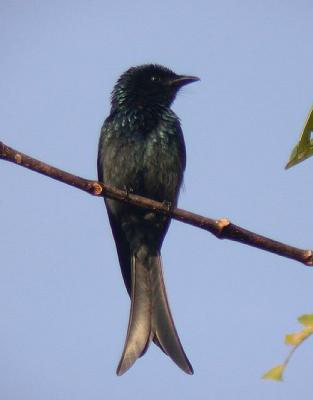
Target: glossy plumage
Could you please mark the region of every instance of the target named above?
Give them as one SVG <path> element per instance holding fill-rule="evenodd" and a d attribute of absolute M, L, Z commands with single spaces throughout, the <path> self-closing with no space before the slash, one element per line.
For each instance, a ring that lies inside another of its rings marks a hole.
<path fill-rule="evenodd" d="M 117 82 L 112 93 L 112 105 L 110 115 L 105 121 L 101 131 L 98 155 L 98 172 L 99 180 L 122 189 L 163 202 L 164 201 L 176 205 L 186 163 L 185 145 L 179 120 L 170 107 L 179 89 L 184 85 L 198 80 L 198 78 L 178 75 L 165 67 L 150 64 L 131 68 L 122 75 Z M 105 199 L 106 206 L 117 249 L 121 269 L 126 287 L 131 299 L 131 310 L 127 335 L 123 353 L 117 371 L 118 376 L 122 374 L 146 351 L 152 339 L 181 368 L 191 375 L 193 371 L 181 344 L 169 308 L 163 280 L 160 250 L 170 222 L 169 218 L 150 211 L 109 199 Z"/>

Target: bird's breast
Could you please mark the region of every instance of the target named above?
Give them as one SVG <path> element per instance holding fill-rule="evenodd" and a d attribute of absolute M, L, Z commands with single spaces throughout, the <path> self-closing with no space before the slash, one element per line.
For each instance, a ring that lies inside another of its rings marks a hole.
<path fill-rule="evenodd" d="M 175 126 L 167 121 L 159 119 L 158 123 L 150 124 L 146 121 L 146 124 L 142 125 L 142 121 L 133 117 L 126 116 L 107 128 L 105 132 L 102 147 L 102 155 L 103 173 L 104 181 L 122 189 L 127 188 L 138 194 L 156 199 L 160 201 L 164 200 L 173 202 L 176 198 L 182 178 L 183 169 L 181 164 L 178 132 L 175 130 Z"/>
<path fill-rule="evenodd" d="M 149 133 L 145 139 L 144 151 L 143 154 L 143 171 L 145 194 L 160 201 L 173 201 L 176 196 L 182 173 L 180 162 L 178 142 L 174 134 L 162 126 L 157 129 Z"/>

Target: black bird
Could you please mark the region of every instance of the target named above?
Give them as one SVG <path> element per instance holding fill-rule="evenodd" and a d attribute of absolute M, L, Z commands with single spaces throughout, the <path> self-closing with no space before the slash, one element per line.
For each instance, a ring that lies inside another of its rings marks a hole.
<path fill-rule="evenodd" d="M 118 80 L 112 92 L 110 115 L 105 121 L 101 131 L 98 153 L 98 176 L 100 181 L 137 194 L 176 206 L 186 162 L 185 144 L 179 120 L 170 107 L 181 87 L 200 79 L 192 76 L 178 75 L 169 69 L 159 65 L 150 64 L 129 68 Z M 162 265 L 160 252 L 163 240 L 170 224 L 170 218 L 150 211 L 109 199 L 105 199 L 108 215 L 117 249 L 121 269 L 126 288 L 131 298 L 131 307 L 127 335 L 122 356 L 117 369 L 117 374 L 121 375 L 127 371 L 139 357 L 144 354 L 152 340 L 186 373 L 193 374 L 193 369 L 184 351 L 177 333 L 169 307 L 162 274 Z"/>

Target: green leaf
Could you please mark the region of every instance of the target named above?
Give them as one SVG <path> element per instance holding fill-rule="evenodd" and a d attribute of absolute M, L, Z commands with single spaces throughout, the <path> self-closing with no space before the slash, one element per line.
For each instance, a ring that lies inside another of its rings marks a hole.
<path fill-rule="evenodd" d="M 303 325 L 307 327 L 313 327 L 313 314 L 302 314 L 298 319 L 299 322 Z"/>
<path fill-rule="evenodd" d="M 284 169 L 287 169 L 303 161 L 313 155 L 313 139 L 311 139 L 311 134 L 313 131 L 313 107 L 312 107 L 307 117 L 306 123 L 300 136 L 299 142 L 295 146 L 292 151 L 288 162 Z"/>
<path fill-rule="evenodd" d="M 285 366 L 284 364 L 279 364 L 281 365 L 276 366 L 265 373 L 262 377 L 264 379 L 269 379 L 277 381 L 282 381 L 283 379 L 283 374 Z"/>

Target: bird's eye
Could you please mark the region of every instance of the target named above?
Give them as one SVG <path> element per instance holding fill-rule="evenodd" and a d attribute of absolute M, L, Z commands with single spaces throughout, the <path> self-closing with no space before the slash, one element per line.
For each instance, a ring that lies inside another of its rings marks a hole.
<path fill-rule="evenodd" d="M 156 76 L 152 76 L 151 79 L 152 82 L 159 82 L 160 81 L 160 77 Z"/>

